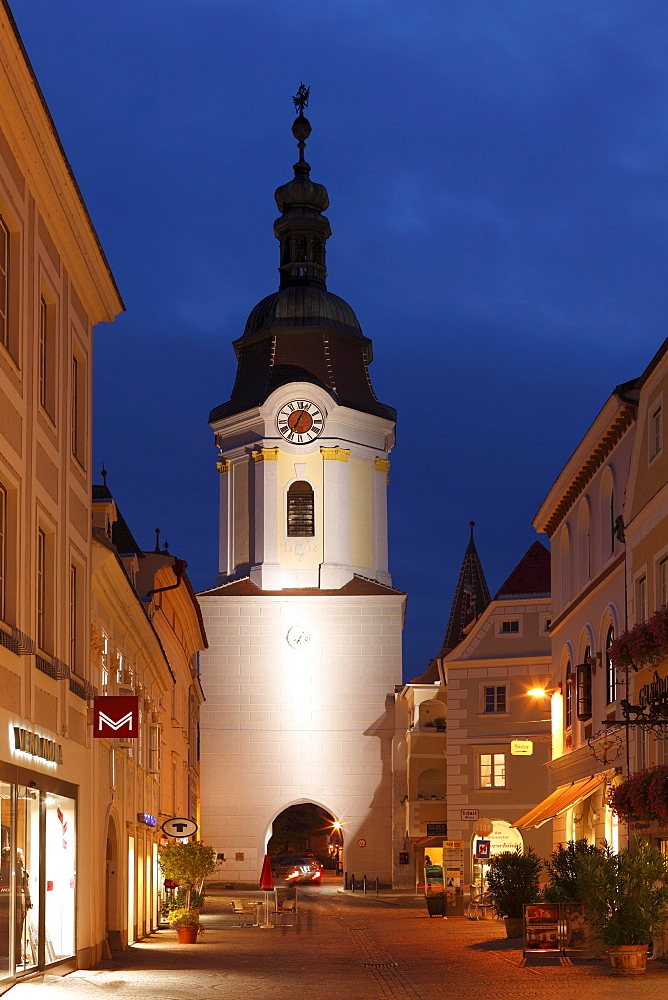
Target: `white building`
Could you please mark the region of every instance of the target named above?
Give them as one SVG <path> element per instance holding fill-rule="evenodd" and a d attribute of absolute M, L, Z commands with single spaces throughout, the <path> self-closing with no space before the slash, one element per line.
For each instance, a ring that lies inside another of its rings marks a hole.
<path fill-rule="evenodd" d="M 227 882 L 255 884 L 274 819 L 290 805 L 308 801 L 320 805 L 343 827 L 345 869 L 391 881 L 392 807 L 391 758 L 394 686 L 401 681 L 401 640 L 405 595 L 392 588 L 388 569 L 386 491 L 396 412 L 376 399 L 367 373 L 372 350 L 350 305 L 326 289 L 325 244 L 329 234 L 326 188 L 311 181 L 303 150 L 311 127 L 301 114 L 292 127 L 301 151 L 294 178 L 275 192 L 280 215 L 273 228 L 280 243 L 280 288 L 252 309 L 243 335 L 235 344 L 239 368 L 230 400 L 212 412 L 210 420 L 220 452 L 220 563 L 217 587 L 198 596 L 211 646 L 200 662 L 207 698 L 202 713 L 202 837 L 226 857 L 218 877 Z"/>

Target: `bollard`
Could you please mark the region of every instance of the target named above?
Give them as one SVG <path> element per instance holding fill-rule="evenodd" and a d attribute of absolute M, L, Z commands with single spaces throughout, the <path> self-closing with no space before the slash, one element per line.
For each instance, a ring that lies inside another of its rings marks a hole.
<path fill-rule="evenodd" d="M 376 877 L 375 882 L 376 891 L 376 895 L 378 898 L 379 890 L 379 882 L 378 877 Z"/>
<path fill-rule="evenodd" d="M 349 887 L 348 876 L 347 870 L 344 874 L 344 890 L 348 891 Z"/>
<path fill-rule="evenodd" d="M 355 877 L 353 873 L 351 876 L 351 890 L 354 894 L 355 888 Z"/>
<path fill-rule="evenodd" d="M 364 873 L 362 883 L 363 881 L 363 894 L 366 895 L 367 891 L 367 877 Z"/>

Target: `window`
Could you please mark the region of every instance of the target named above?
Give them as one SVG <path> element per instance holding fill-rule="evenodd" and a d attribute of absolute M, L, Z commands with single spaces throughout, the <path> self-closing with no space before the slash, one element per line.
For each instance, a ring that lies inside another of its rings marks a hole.
<path fill-rule="evenodd" d="M 148 730 L 148 752 L 147 771 L 157 774 L 160 770 L 160 727 L 157 725 L 149 725 Z"/>
<path fill-rule="evenodd" d="M 109 679 L 109 643 L 108 636 L 103 631 L 102 636 L 101 667 L 101 684 L 102 690 L 105 695 L 108 693 Z"/>
<path fill-rule="evenodd" d="M 4 221 L 0 215 L 0 341 L 7 349 L 9 346 L 9 232 Z"/>
<path fill-rule="evenodd" d="M 486 714 L 491 713 L 506 713 L 506 686 L 486 686 L 484 689 L 484 711 Z"/>
<path fill-rule="evenodd" d="M 641 576 L 636 583 L 636 623 L 645 621 L 647 617 L 647 581 L 646 576 Z"/>
<path fill-rule="evenodd" d="M 658 406 L 650 415 L 648 431 L 649 455 L 649 461 L 651 461 L 659 454 L 662 449 L 662 407 Z"/>
<path fill-rule="evenodd" d="M 592 689 L 591 678 L 592 674 L 591 665 L 589 661 L 591 656 L 591 650 L 588 644 L 585 649 L 583 663 L 576 665 L 576 713 L 579 721 L 586 721 L 592 718 Z"/>
<path fill-rule="evenodd" d="M 39 528 L 37 540 L 37 622 L 37 644 L 40 650 L 46 650 L 47 614 L 47 590 L 46 586 L 47 558 L 47 545 L 45 532 Z"/>
<path fill-rule="evenodd" d="M 616 701 L 616 671 L 610 655 L 610 647 L 615 637 L 614 627 L 611 624 L 607 631 L 605 643 L 606 679 L 606 693 L 607 705 Z"/>
<path fill-rule="evenodd" d="M 38 362 L 39 382 L 39 400 L 40 404 L 44 409 L 48 409 L 47 391 L 48 377 L 48 312 L 45 300 L 41 297 L 40 301 L 39 324 L 39 358 Z"/>
<path fill-rule="evenodd" d="M 7 559 L 7 492 L 0 484 L 0 618 L 6 621 L 6 581 Z"/>
<path fill-rule="evenodd" d="M 77 597 L 77 587 L 78 583 L 76 566 L 70 565 L 70 572 L 69 595 L 69 647 L 70 665 L 71 669 L 77 672 L 78 659 L 77 654 L 77 639 L 78 617 L 79 613 Z"/>
<path fill-rule="evenodd" d="M 304 481 L 297 481 L 289 487 L 287 495 L 287 537 L 305 537 L 314 536 L 315 532 L 314 515 L 314 496 L 313 491 L 309 483 Z"/>
<path fill-rule="evenodd" d="M 668 603 L 668 557 L 664 557 L 659 563 L 658 568 L 657 590 L 658 606 L 660 607 Z"/>
<path fill-rule="evenodd" d="M 73 355 L 71 365 L 70 409 L 71 429 L 71 453 L 84 466 L 86 444 L 85 421 L 85 400 L 84 365 Z"/>
<path fill-rule="evenodd" d="M 481 788 L 501 787 L 505 787 L 506 781 L 505 754 L 501 753 L 496 753 L 492 754 L 481 754 L 479 759 L 480 761 L 480 768 L 479 779 Z"/>
<path fill-rule="evenodd" d="M 573 704 L 574 678 L 570 660 L 567 665 L 565 687 L 565 728 L 568 729 L 572 726 L 573 716 Z"/>
<path fill-rule="evenodd" d="M 501 624 L 501 632 L 504 634 L 519 634 L 519 620 L 504 620 Z"/>

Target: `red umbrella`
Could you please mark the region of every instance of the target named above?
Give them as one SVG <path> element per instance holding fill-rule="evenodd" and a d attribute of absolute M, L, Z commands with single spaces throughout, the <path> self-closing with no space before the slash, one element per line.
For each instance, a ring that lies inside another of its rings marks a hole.
<path fill-rule="evenodd" d="M 274 890 L 274 885 L 271 867 L 271 862 L 269 856 L 265 855 L 259 883 L 260 888 L 266 892 Z"/>

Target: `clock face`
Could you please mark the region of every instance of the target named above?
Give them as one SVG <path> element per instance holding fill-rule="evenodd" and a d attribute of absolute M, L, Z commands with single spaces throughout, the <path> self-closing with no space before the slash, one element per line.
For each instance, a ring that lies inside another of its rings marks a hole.
<path fill-rule="evenodd" d="M 321 434 L 324 428 L 324 412 L 315 404 L 304 399 L 287 402 L 280 410 L 277 417 L 277 424 L 279 432 L 287 441 L 297 444 L 303 444 L 311 442 Z"/>

